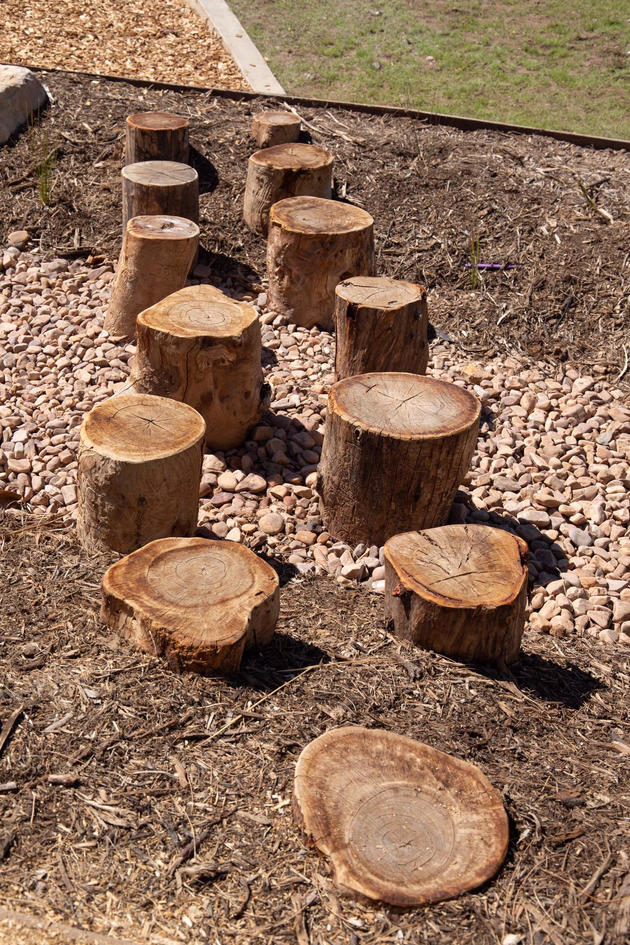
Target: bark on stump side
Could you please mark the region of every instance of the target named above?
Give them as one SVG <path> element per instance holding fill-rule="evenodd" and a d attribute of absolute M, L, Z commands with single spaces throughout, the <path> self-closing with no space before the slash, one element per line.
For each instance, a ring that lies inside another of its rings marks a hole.
<path fill-rule="evenodd" d="M 278 145 L 257 151 L 249 158 L 243 210 L 243 217 L 248 226 L 255 232 L 266 235 L 268 231 L 270 206 L 283 199 L 298 196 L 311 196 L 330 199 L 332 191 L 332 178 L 333 156 L 329 151 L 317 146 L 299 143 Z"/>
<path fill-rule="evenodd" d="M 188 404 L 198 410 L 206 422 L 206 443 L 212 449 L 229 449 L 241 444 L 250 428 L 257 423 L 267 405 L 267 388 L 263 381 L 261 358 L 261 333 L 259 317 L 251 305 L 231 299 L 212 286 L 198 285 L 184 288 L 141 313 L 137 320 L 137 353 L 132 369 L 130 381 L 135 391 L 165 396 Z"/>
<path fill-rule="evenodd" d="M 123 234 L 128 220 L 136 216 L 163 214 L 184 217 L 198 224 L 199 212 L 199 182 L 197 172 L 187 164 L 169 161 L 148 161 L 126 165 L 122 170 L 122 204 Z"/>
<path fill-rule="evenodd" d="M 163 111 L 134 113 L 126 118 L 126 132 L 125 165 L 155 160 L 177 162 L 187 164 L 189 157 L 189 120 L 181 116 Z"/>
<path fill-rule="evenodd" d="M 293 804 L 294 816 L 312 843 L 332 861 L 336 882 L 345 893 L 406 907 L 450 899 L 483 884 L 497 873 L 507 853 L 509 834 L 508 820 L 502 799 L 478 767 L 422 743 L 388 731 L 351 726 L 330 730 L 306 746 L 299 757 L 295 771 Z"/>
<path fill-rule="evenodd" d="M 275 570 L 248 549 L 237 543 L 213 541 L 200 538 L 166 538 L 148 544 L 112 565 L 103 576 L 101 616 L 107 626 L 123 635 L 135 646 L 152 655 L 164 657 L 174 671 L 192 671 L 204 674 L 237 672 L 245 649 L 261 648 L 271 641 L 277 621 L 279 608 L 279 582 Z"/>
<path fill-rule="evenodd" d="M 270 209 L 267 261 L 269 279 L 268 296 L 269 309 L 285 316 L 290 322 L 307 327 L 318 326 L 332 330 L 336 285 L 354 275 L 372 275 L 374 270 L 374 252 L 373 219 L 367 212 L 349 204 L 313 197 L 292 197 L 278 202 Z"/>
<path fill-rule="evenodd" d="M 361 542 L 381 545 L 394 534 L 415 529 L 428 528 L 446 523 L 457 488 L 465 477 L 475 448 L 479 426 L 480 404 L 474 395 L 448 382 L 409 373 L 371 373 L 343 379 L 335 383 L 330 390 L 318 485 L 322 515 L 327 531 L 336 538 L 354 544 Z"/>
<path fill-rule="evenodd" d="M 265 111 L 255 114 L 252 121 L 252 134 L 259 148 L 266 148 L 297 141 L 301 130 L 301 121 L 299 117 L 286 111 Z"/>
<path fill-rule="evenodd" d="M 190 536 L 196 527 L 205 425 L 202 417 L 190 407 L 169 399 L 135 394 L 122 394 L 113 397 L 92 409 L 86 416 L 81 427 L 78 463 L 78 538 L 88 551 L 106 548 L 126 554 L 155 539 L 171 536 Z"/>
<path fill-rule="evenodd" d="M 425 374 L 429 353 L 427 334 L 428 318 L 425 286 L 386 277 L 355 276 L 340 283 L 335 289 L 335 319 L 336 350 L 335 365 L 337 379 L 370 372 L 391 371 Z"/>
<path fill-rule="evenodd" d="M 458 659 L 503 665 L 515 662 L 519 657 L 527 601 L 528 547 L 523 540 L 502 530 L 482 525 L 448 525 L 423 531 L 395 535 L 385 543 L 385 607 L 387 615 L 392 619 L 396 635 L 420 646 Z"/>
<path fill-rule="evenodd" d="M 104 327 L 113 336 L 129 341 L 134 339 L 136 334 L 136 318 L 139 313 L 168 295 L 184 287 L 198 250 L 199 230 L 197 224 L 181 217 L 161 215 L 134 217 L 127 223 Z"/>

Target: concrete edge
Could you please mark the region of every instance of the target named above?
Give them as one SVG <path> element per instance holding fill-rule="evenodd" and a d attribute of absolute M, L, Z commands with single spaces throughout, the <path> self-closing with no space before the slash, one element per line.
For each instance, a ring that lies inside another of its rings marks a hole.
<path fill-rule="evenodd" d="M 216 30 L 234 61 L 254 92 L 263 94 L 284 95 L 285 91 L 274 76 L 261 54 L 225 0 L 186 0 L 187 4 L 192 8 Z"/>

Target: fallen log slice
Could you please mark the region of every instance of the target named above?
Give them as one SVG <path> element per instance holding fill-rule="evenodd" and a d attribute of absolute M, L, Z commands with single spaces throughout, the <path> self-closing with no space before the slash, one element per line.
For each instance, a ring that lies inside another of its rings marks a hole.
<path fill-rule="evenodd" d="M 106 548 L 126 554 L 153 540 L 169 536 L 190 536 L 197 524 L 199 487 L 205 431 L 205 421 L 193 408 L 170 399 L 130 393 L 117 395 L 94 407 L 86 416 L 81 426 L 78 462 L 78 537 L 87 551 Z"/>
<path fill-rule="evenodd" d="M 270 642 L 277 621 L 279 608 L 279 583 L 276 571 L 247 548 L 234 542 L 211 541 L 201 538 L 166 538 L 148 544 L 117 562 L 108 569 L 103 578 L 101 616 L 108 627 L 119 632 L 140 649 L 153 655 L 165 657 L 171 668 L 177 672 L 189 670 L 201 673 L 231 673 L 238 670 L 245 649 L 262 647 Z"/>
<path fill-rule="evenodd" d="M 162 111 L 153 111 L 132 114 L 126 118 L 126 135 L 125 164 L 157 160 L 187 163 L 189 156 L 189 121 L 185 117 Z"/>
<path fill-rule="evenodd" d="M 197 223 L 199 218 L 199 182 L 197 172 L 187 164 L 173 161 L 146 161 L 127 165 L 122 170 L 123 233 L 129 219 L 136 216 L 162 214 L 184 217 Z"/>
<path fill-rule="evenodd" d="M 481 405 L 475 396 L 454 384 L 417 374 L 384 372 L 364 374 L 339 380 L 330 389 L 318 483 L 321 509 L 327 531 L 336 538 L 354 544 L 361 542 L 380 545 L 393 535 L 414 529 L 428 528 L 446 523 L 458 487 L 465 477 L 476 445 Z"/>
<path fill-rule="evenodd" d="M 306 327 L 318 326 L 332 330 L 336 285 L 354 275 L 372 275 L 374 270 L 373 218 L 365 211 L 352 205 L 316 197 L 285 198 L 273 205 L 269 214 L 267 265 L 269 279 L 268 296 L 269 309 L 285 316 L 290 322 Z"/>
<path fill-rule="evenodd" d="M 243 210 L 243 217 L 248 226 L 255 232 L 266 235 L 268 230 L 269 210 L 273 204 L 285 198 L 308 195 L 321 198 L 330 198 L 332 191 L 332 177 L 333 157 L 330 152 L 318 146 L 300 143 L 288 143 L 257 151 L 249 158 Z"/>
<path fill-rule="evenodd" d="M 370 372 L 391 371 L 425 374 L 429 353 L 427 336 L 428 318 L 425 286 L 386 277 L 355 276 L 338 284 L 335 291 L 336 379 Z"/>
<path fill-rule="evenodd" d="M 252 121 L 252 135 L 261 149 L 297 141 L 301 130 L 301 120 L 297 115 L 284 111 L 275 111 L 269 110 L 255 114 Z"/>
<path fill-rule="evenodd" d="M 478 767 L 404 736 L 383 730 L 344 726 L 325 733 L 305 747 L 298 760 L 294 777 L 294 815 L 314 844 L 333 861 L 336 882 L 346 892 L 400 906 L 414 906 L 449 899 L 477 887 L 495 875 L 505 858 L 509 835 L 507 815 L 500 796 Z"/>
<path fill-rule="evenodd" d="M 420 646 L 458 659 L 503 664 L 513 663 L 518 659 L 525 622 L 528 574 L 528 546 L 523 540 L 502 530 L 482 525 L 448 525 L 422 531 L 395 535 L 385 543 L 385 610 L 393 622 L 395 634 Z"/>

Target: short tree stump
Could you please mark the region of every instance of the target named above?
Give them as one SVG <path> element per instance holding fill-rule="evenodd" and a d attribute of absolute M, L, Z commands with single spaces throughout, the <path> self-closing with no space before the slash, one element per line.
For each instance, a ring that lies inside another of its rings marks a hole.
<path fill-rule="evenodd" d="M 252 121 L 252 135 L 260 149 L 297 141 L 301 130 L 301 119 L 295 114 L 285 111 L 278 111 L 268 110 L 255 114 Z"/>
<path fill-rule="evenodd" d="M 183 217 L 197 223 L 199 218 L 199 182 L 197 172 L 187 164 L 173 161 L 147 161 L 126 165 L 122 170 L 123 234 L 128 220 L 137 216 L 162 214 Z"/>
<path fill-rule="evenodd" d="M 132 114 L 126 118 L 126 133 L 125 164 L 130 164 L 155 160 L 188 163 L 189 155 L 189 121 L 185 117 L 162 111 L 151 111 Z"/>

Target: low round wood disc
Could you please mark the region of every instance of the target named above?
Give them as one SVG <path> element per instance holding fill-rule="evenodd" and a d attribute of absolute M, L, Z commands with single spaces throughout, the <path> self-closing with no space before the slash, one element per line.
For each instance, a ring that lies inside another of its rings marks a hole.
<path fill-rule="evenodd" d="M 268 110 L 255 114 L 252 120 L 276 125 L 301 125 L 300 118 L 289 112 Z"/>
<path fill-rule="evenodd" d="M 332 730 L 310 743 L 301 754 L 296 767 L 294 787 L 294 810 L 306 833 L 320 850 L 332 859 L 337 883 L 347 891 L 403 907 L 448 899 L 475 888 L 496 874 L 505 856 L 509 837 L 507 816 L 500 796 L 477 767 L 407 737 L 382 730 L 370 730 L 360 727 L 345 727 Z"/>
<path fill-rule="evenodd" d="M 279 223 L 284 230 L 306 234 L 340 234 L 367 229 L 373 225 L 373 218 L 364 210 L 343 202 L 308 196 L 300 196 L 281 199 L 270 208 L 269 223 Z"/>
<path fill-rule="evenodd" d="M 333 157 L 331 153 L 325 149 L 318 146 L 302 143 L 285 143 L 258 150 L 251 155 L 250 160 L 256 164 L 284 170 L 291 170 L 298 171 L 302 169 L 311 170 L 332 165 Z"/>
<path fill-rule="evenodd" d="M 196 223 L 183 217 L 168 215 L 139 215 L 129 220 L 127 224 L 127 230 L 132 232 L 134 236 L 151 239 L 190 239 L 199 235 L 199 228 Z"/>
<path fill-rule="evenodd" d="M 355 276 L 344 281 L 337 285 L 335 292 L 341 298 L 358 306 L 384 310 L 397 309 L 403 306 L 423 299 L 426 294 L 424 287 L 410 282 L 395 279 L 388 277 Z"/>
<path fill-rule="evenodd" d="M 141 313 L 138 317 L 140 323 L 158 331 L 164 331 L 179 337 L 197 337 L 205 335 L 216 337 L 237 337 L 258 318 L 256 311 L 251 305 L 231 299 L 218 289 L 207 285 L 196 285 L 186 287 L 172 294 L 165 299 Z"/>
<path fill-rule="evenodd" d="M 172 113 L 160 111 L 152 111 L 148 112 L 135 113 L 127 117 L 127 124 L 136 128 L 152 131 L 169 131 L 187 127 L 189 123 L 187 119 L 183 117 Z"/>
<path fill-rule="evenodd" d="M 178 186 L 195 181 L 198 177 L 196 170 L 184 163 L 169 161 L 158 161 L 154 160 L 129 164 L 122 169 L 122 175 L 129 180 L 140 185 L 148 185 L 155 188 Z"/>

